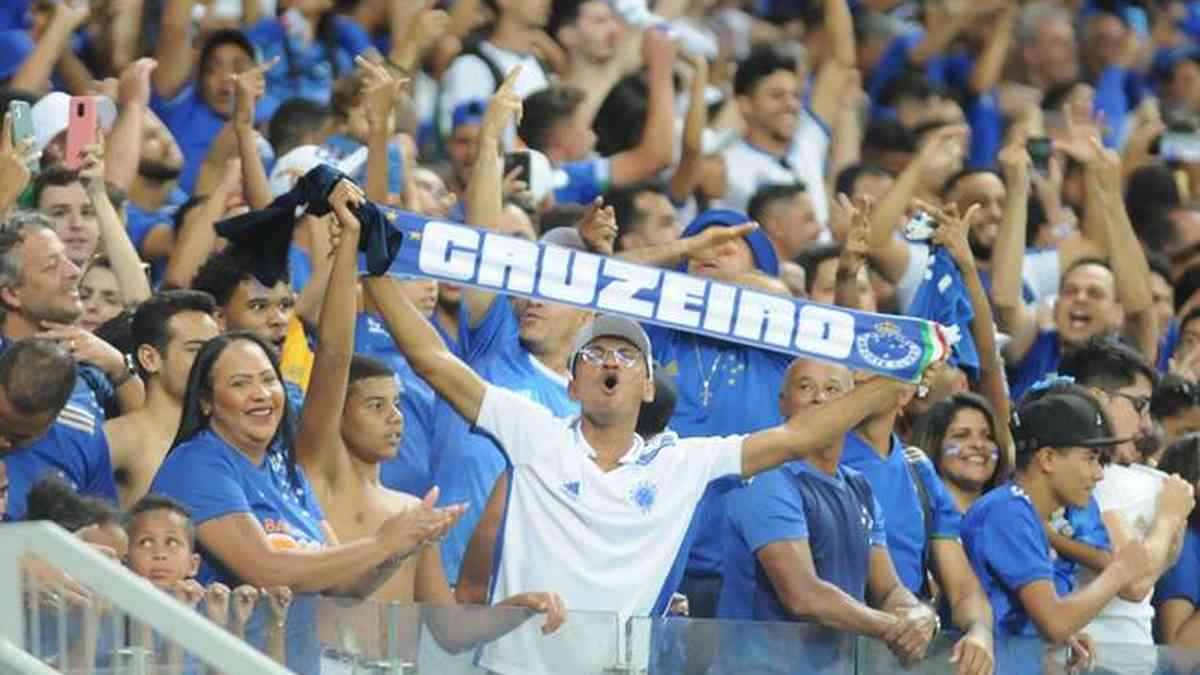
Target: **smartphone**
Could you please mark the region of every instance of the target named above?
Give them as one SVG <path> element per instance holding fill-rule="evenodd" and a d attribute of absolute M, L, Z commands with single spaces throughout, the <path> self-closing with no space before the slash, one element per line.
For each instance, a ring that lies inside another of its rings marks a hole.
<path fill-rule="evenodd" d="M 69 170 L 76 170 L 81 169 L 85 148 L 96 143 L 98 118 L 96 101 L 94 97 L 84 96 L 72 96 L 69 103 L 66 148 L 64 167 Z"/>
<path fill-rule="evenodd" d="M 516 178 L 523 181 L 528 185 L 531 179 L 531 156 L 528 150 L 509 152 L 505 154 L 503 175 L 507 176 L 515 169 L 520 168 Z"/>
<path fill-rule="evenodd" d="M 1159 156 L 1166 161 L 1174 161 L 1193 164 L 1200 163 L 1200 134 L 1189 131 L 1168 131 L 1161 136 L 1159 147 Z"/>
<path fill-rule="evenodd" d="M 14 148 L 19 148 L 22 144 L 27 142 L 32 145 L 35 138 L 35 132 L 32 117 L 32 109 L 29 102 L 21 100 L 14 100 L 9 103 L 8 111 L 11 117 L 12 127 L 12 141 Z M 27 165 L 31 173 L 37 174 L 40 168 L 38 158 L 36 154 L 30 157 Z"/>
<path fill-rule="evenodd" d="M 1033 168 L 1042 176 L 1046 176 L 1049 170 L 1049 166 L 1052 149 L 1052 143 L 1050 138 L 1046 137 L 1035 137 L 1027 139 L 1026 146 L 1026 150 L 1032 161 Z"/>

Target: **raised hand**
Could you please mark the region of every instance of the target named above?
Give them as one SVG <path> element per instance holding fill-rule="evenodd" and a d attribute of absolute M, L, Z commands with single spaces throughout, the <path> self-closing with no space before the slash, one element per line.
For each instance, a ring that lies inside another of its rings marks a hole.
<path fill-rule="evenodd" d="M 93 200 L 100 194 L 107 197 L 105 177 L 106 167 L 104 158 L 106 142 L 105 135 L 102 129 L 97 129 L 96 136 L 96 142 L 83 148 L 83 156 L 80 167 L 79 175 L 83 183 L 90 193 Z"/>
<path fill-rule="evenodd" d="M 397 77 L 384 66 L 373 62 L 361 55 L 354 60 L 364 74 L 364 90 L 363 94 L 368 124 L 373 129 L 387 129 L 388 122 L 391 118 L 402 89 L 409 82 L 407 78 Z"/>
<path fill-rule="evenodd" d="M 33 146 L 32 138 L 23 141 L 19 147 L 14 147 L 13 138 L 11 113 L 5 112 L 3 120 L 2 139 L 0 137 L 0 207 L 6 208 L 10 204 L 23 192 L 31 179 L 31 158 Z"/>
<path fill-rule="evenodd" d="M 117 85 L 116 98 L 119 105 L 138 105 L 142 107 L 148 107 L 151 96 L 151 75 L 158 65 L 157 60 L 147 57 L 136 59 L 122 71 Z"/>
<path fill-rule="evenodd" d="M 961 271 L 967 272 L 975 268 L 974 256 L 970 248 L 968 235 L 971 222 L 979 208 L 980 204 L 971 204 L 965 215 L 959 216 L 957 204 L 951 203 L 944 210 L 927 203 L 921 203 L 920 207 L 936 219 L 938 223 L 932 237 L 933 243 L 944 247 Z"/>
<path fill-rule="evenodd" d="M 393 554 L 411 556 L 418 548 L 430 545 L 441 540 L 465 512 L 467 506 L 459 504 L 441 508 L 435 507 L 439 491 L 435 486 L 426 495 L 419 506 L 407 510 L 391 517 L 382 524 L 377 532 L 377 536 Z"/>
<path fill-rule="evenodd" d="M 844 194 L 839 194 L 839 200 L 842 211 L 848 218 L 849 227 L 839 262 L 839 271 L 844 270 L 851 274 L 858 274 L 867 261 L 870 251 L 870 218 L 871 198 L 866 196 L 862 197 L 857 205 L 852 204 Z"/>
<path fill-rule="evenodd" d="M 91 8 L 88 0 L 63 0 L 53 5 L 52 22 L 61 22 L 72 31 L 83 25 L 90 16 Z"/>
<path fill-rule="evenodd" d="M 227 586 L 219 582 L 214 582 L 206 588 L 205 601 L 205 610 L 209 619 L 218 625 L 224 627 L 228 624 L 231 593 Z"/>
<path fill-rule="evenodd" d="M 502 606 L 519 607 L 527 609 L 533 612 L 546 615 L 546 620 L 541 629 L 542 634 L 550 634 L 556 631 L 567 619 L 564 601 L 557 594 L 548 592 L 530 592 L 512 596 L 498 603 Z"/>
<path fill-rule="evenodd" d="M 239 127 L 252 127 L 254 122 L 254 109 L 258 99 L 262 97 L 265 92 L 266 84 L 265 74 L 278 62 L 279 58 L 275 57 L 268 61 L 257 65 L 241 73 L 229 76 L 234 85 L 235 99 L 234 122 Z"/>
<path fill-rule="evenodd" d="M 351 210 L 363 204 L 366 200 L 365 195 L 361 189 L 351 181 L 343 179 L 336 184 L 330 194 L 328 202 L 333 209 L 334 218 L 330 220 L 330 240 L 335 251 L 340 245 L 344 235 L 351 237 L 353 245 L 357 246 L 358 236 L 361 229 L 361 223 Z"/>
<path fill-rule="evenodd" d="M 511 121 L 519 125 L 523 114 L 522 98 L 513 91 L 515 84 L 520 75 L 522 66 L 518 63 L 507 75 L 493 95 L 488 104 L 481 124 L 480 143 L 493 142 L 501 137 Z"/>
<path fill-rule="evenodd" d="M 597 197 L 588 207 L 576 226 L 578 232 L 590 251 L 604 255 L 612 256 L 618 231 L 614 209 L 610 206 L 605 206 L 602 197 Z"/>
<path fill-rule="evenodd" d="M 699 240 L 701 250 L 711 250 L 731 241 L 735 241 L 744 237 L 758 228 L 758 222 L 749 222 L 738 225 L 727 227 L 710 227 L 695 236 Z"/>
<path fill-rule="evenodd" d="M 924 162 L 939 158 L 948 153 L 958 154 L 965 145 L 969 136 L 969 127 L 962 125 L 947 125 L 932 132 L 932 137 L 921 148 L 917 156 L 918 161 Z"/>
<path fill-rule="evenodd" d="M 677 54 L 677 48 L 674 41 L 663 30 L 651 28 L 643 33 L 642 57 L 648 74 L 652 77 L 656 74 L 660 75 L 670 73 L 674 65 Z"/>

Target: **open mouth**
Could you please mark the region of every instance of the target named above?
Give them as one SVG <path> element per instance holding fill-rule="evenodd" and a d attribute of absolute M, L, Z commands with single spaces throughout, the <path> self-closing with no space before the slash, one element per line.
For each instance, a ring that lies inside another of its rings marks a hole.
<path fill-rule="evenodd" d="M 608 393 L 615 391 L 619 381 L 617 375 L 610 373 L 605 376 L 603 382 L 603 386 Z"/>
<path fill-rule="evenodd" d="M 1092 318 L 1089 312 L 1075 309 L 1068 312 L 1067 320 L 1068 326 L 1074 330 L 1086 330 L 1090 325 Z"/>

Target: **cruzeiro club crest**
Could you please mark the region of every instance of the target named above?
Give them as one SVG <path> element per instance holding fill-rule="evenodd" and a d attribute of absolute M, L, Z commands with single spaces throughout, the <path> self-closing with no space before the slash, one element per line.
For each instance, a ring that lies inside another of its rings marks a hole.
<path fill-rule="evenodd" d="M 918 343 L 902 334 L 898 326 L 891 321 L 881 321 L 875 325 L 872 331 L 858 336 L 855 340 L 856 348 L 859 355 L 866 363 L 878 369 L 895 370 L 906 369 L 917 363 L 922 355 L 922 349 Z"/>

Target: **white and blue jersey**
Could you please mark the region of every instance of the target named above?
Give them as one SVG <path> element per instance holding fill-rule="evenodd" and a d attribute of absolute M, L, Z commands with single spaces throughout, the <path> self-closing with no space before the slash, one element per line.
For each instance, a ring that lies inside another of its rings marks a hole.
<path fill-rule="evenodd" d="M 492 600 L 527 592 L 554 588 L 568 606 L 579 610 L 612 612 L 625 617 L 664 614 L 681 572 L 681 551 L 693 512 L 706 486 L 713 480 L 741 473 L 741 437 L 679 439 L 669 432 L 644 443 L 638 436 L 613 471 L 603 471 L 595 462 L 596 453 L 584 437 L 577 418 L 568 421 L 511 389 L 487 386 L 476 425 L 496 439 L 513 465 L 502 529 L 496 543 Z M 572 644 L 569 663 L 559 663 L 544 650 L 538 621 L 528 622 L 484 650 L 481 665 L 493 671 L 531 673 L 591 672 L 611 665 L 611 652 L 599 641 Z"/>
<path fill-rule="evenodd" d="M 509 463 L 503 450 L 490 436 L 472 427 L 444 401 L 440 401 L 435 412 L 433 454 L 430 460 L 433 482 L 440 487 L 440 501 L 444 504 L 466 503 L 470 506 L 456 527 L 449 532 L 441 548 L 444 567 L 449 581 L 456 584 L 464 553 L 498 477 Z M 568 396 L 566 378 L 545 366 L 519 341 L 517 321 L 507 298 L 497 296 L 485 316 L 475 328 L 471 328 L 464 312 L 460 324 L 460 347 L 468 364 L 487 382 L 507 388 L 548 409 L 559 418 L 579 414 L 579 405 Z"/>

